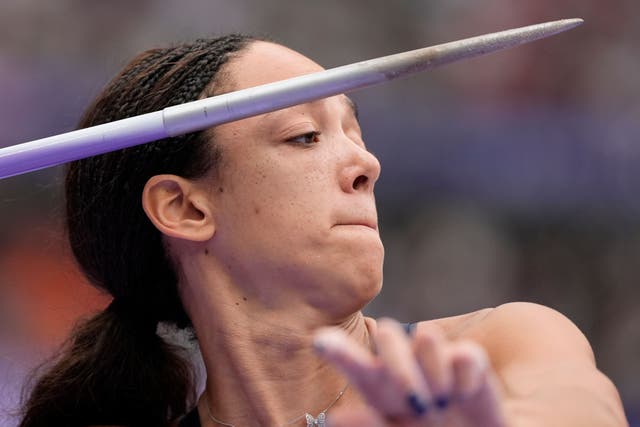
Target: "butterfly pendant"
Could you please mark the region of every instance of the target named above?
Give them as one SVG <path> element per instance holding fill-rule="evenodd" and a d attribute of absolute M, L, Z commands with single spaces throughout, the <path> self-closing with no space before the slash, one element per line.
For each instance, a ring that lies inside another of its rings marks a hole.
<path fill-rule="evenodd" d="M 315 418 L 311 415 L 307 413 L 305 416 L 307 423 L 307 427 L 325 427 L 325 423 L 326 417 L 324 412 L 322 412 L 316 417 L 318 418 Z"/>

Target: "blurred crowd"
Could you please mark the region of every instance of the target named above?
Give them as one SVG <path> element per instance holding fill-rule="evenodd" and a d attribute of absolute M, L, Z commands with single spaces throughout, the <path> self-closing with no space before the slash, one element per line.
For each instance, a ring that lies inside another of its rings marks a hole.
<path fill-rule="evenodd" d="M 640 425 L 640 288 L 640 153 L 640 80 L 633 70 L 639 69 L 640 3 L 634 0 L 571 0 L 559 2 L 549 0 L 423 1 L 369 1 L 219 0 L 53 1 L 3 0 L 0 10 L 0 147 L 72 130 L 83 109 L 108 81 L 137 51 L 181 40 L 233 31 L 268 36 L 302 52 L 329 67 L 488 32 L 562 18 L 582 17 L 586 24 L 566 34 L 355 94 L 368 147 L 380 158 L 383 168 L 377 194 L 386 251 L 384 292 L 367 308 L 370 315 L 389 315 L 407 321 L 453 315 L 516 300 L 534 301 L 560 310 L 581 328 L 593 345 L 599 367 L 617 383 L 633 425 Z M 24 375 L 53 352 L 77 319 L 103 307 L 109 299 L 88 286 L 75 269 L 64 240 L 61 167 L 0 181 L 0 412 L 0 425 L 14 425 L 11 411 L 17 404 Z"/>

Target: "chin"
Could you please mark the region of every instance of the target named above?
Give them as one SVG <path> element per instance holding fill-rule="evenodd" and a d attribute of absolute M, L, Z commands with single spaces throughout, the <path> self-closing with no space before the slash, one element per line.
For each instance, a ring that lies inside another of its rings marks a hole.
<path fill-rule="evenodd" d="M 317 292 L 313 292 L 312 300 L 314 305 L 321 307 L 333 316 L 341 317 L 350 315 L 362 309 L 380 293 L 382 287 L 384 250 L 383 245 L 379 244 L 374 247 L 370 245 L 365 248 L 361 246 L 354 248 L 347 253 L 341 253 L 333 252 L 331 257 L 321 264 L 308 278 L 308 282 L 315 282 Z"/>
<path fill-rule="evenodd" d="M 374 266 L 369 263 L 367 267 L 344 263 L 340 265 L 332 265 L 332 269 L 325 269 L 321 272 L 316 270 L 315 279 L 322 277 L 321 281 L 316 281 L 315 290 L 309 295 L 311 304 L 319 308 L 332 318 L 345 318 L 362 309 L 380 293 L 382 285 L 382 269 L 381 264 Z"/>
<path fill-rule="evenodd" d="M 381 251 L 371 251 L 372 257 L 364 262 L 355 269 L 355 275 L 354 280 L 356 283 L 354 287 L 361 294 L 363 299 L 366 299 L 365 305 L 366 304 L 376 297 L 381 291 L 383 279 L 383 265 L 384 251 L 381 247 Z"/>
<path fill-rule="evenodd" d="M 359 269 L 348 279 L 343 281 L 344 297 L 344 301 L 348 301 L 352 302 L 350 312 L 355 312 L 361 310 L 379 294 L 382 288 L 382 268 L 378 266 L 365 269 Z"/>

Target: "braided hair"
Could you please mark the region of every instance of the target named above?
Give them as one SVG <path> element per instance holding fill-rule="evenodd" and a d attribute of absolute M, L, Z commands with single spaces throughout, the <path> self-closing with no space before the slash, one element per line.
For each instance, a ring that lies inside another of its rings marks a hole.
<path fill-rule="evenodd" d="M 110 425 L 135 426 L 166 426 L 186 412 L 189 403 L 194 400 L 194 377 L 190 366 L 178 350 L 155 333 L 159 321 L 185 327 L 191 325 L 178 296 L 176 273 L 164 250 L 161 236 L 145 215 L 141 205 L 141 195 L 146 181 L 154 175 L 168 173 L 190 178 L 199 178 L 216 165 L 221 154 L 202 131 L 76 161 L 70 164 L 66 174 L 67 226 L 71 247 L 79 265 L 92 284 L 112 295 L 114 299 L 106 310 L 78 326 L 49 370 L 37 380 L 25 405 L 21 427 Z M 219 83 L 218 72 L 233 53 L 241 50 L 254 39 L 236 34 L 214 39 L 203 39 L 169 48 L 149 50 L 136 57 L 106 88 L 81 119 L 79 127 L 87 127 L 146 113 L 200 98 Z"/>

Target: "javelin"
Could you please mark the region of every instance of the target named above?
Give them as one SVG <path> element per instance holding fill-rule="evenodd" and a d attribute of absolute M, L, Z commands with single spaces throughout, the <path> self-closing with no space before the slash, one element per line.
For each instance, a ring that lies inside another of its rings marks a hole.
<path fill-rule="evenodd" d="M 0 179 L 25 173 L 128 147 L 201 130 L 214 126 L 382 83 L 467 58 L 471 58 L 543 38 L 571 29 L 583 23 L 582 19 L 566 19 L 497 32 L 355 63 L 327 70 L 169 107 L 162 110 L 7 147 L 0 150 Z"/>

